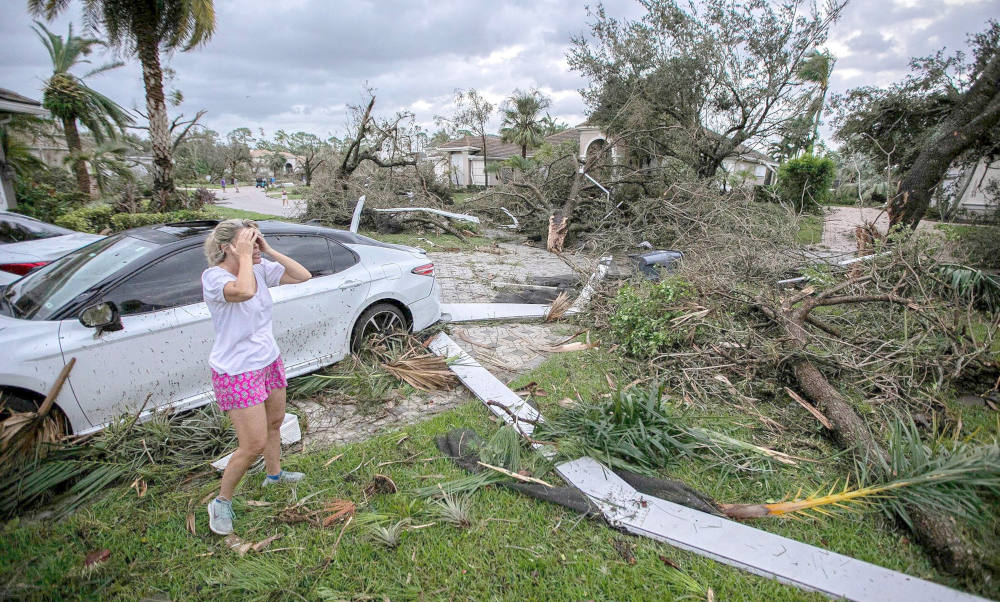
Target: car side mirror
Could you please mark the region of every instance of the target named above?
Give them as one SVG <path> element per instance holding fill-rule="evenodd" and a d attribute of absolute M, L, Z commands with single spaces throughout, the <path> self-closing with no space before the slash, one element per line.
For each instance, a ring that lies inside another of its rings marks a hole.
<path fill-rule="evenodd" d="M 85 327 L 98 328 L 98 334 L 105 331 L 115 331 L 122 330 L 123 327 L 117 306 L 112 302 L 102 302 L 86 308 L 80 313 L 79 320 Z"/>

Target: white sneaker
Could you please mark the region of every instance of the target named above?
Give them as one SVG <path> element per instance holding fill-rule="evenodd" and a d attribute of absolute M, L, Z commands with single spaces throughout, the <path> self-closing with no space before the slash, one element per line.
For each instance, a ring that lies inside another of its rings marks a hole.
<path fill-rule="evenodd" d="M 305 478 L 305 473 L 282 470 L 279 474 L 277 479 L 274 479 L 269 476 L 266 476 L 261 486 L 268 486 L 280 483 L 293 483 L 301 481 Z"/>
<path fill-rule="evenodd" d="M 234 514 L 231 501 L 224 501 L 217 498 L 209 502 L 207 509 L 209 514 L 209 526 L 211 531 L 219 535 L 227 535 L 233 533 L 233 524 Z"/>

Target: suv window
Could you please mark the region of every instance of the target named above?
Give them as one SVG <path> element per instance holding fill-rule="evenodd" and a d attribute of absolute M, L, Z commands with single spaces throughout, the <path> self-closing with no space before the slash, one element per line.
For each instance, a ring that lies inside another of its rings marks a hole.
<path fill-rule="evenodd" d="M 313 277 L 329 275 L 335 272 L 333 260 L 327 240 L 323 237 L 302 235 L 269 235 L 266 240 L 276 250 L 298 262 L 310 272 Z"/>
<path fill-rule="evenodd" d="M 104 296 L 104 301 L 113 301 L 119 308 L 121 315 L 137 314 L 167 309 L 179 306 L 197 303 L 203 300 L 201 276 L 206 267 L 204 256 L 200 246 L 183 250 L 158 261 L 139 272 L 135 273 Z"/>

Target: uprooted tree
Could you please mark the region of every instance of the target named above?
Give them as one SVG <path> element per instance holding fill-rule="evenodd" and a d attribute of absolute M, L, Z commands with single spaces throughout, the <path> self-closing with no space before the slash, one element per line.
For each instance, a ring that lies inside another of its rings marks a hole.
<path fill-rule="evenodd" d="M 334 167 L 317 179 L 308 196 L 307 216 L 334 224 L 344 225 L 350 222 L 355 205 L 361 196 L 366 196 L 364 217 L 373 222 L 376 214 L 366 209 L 398 207 L 402 204 L 440 208 L 450 202 L 450 192 L 434 175 L 431 166 L 419 163 L 416 158 L 426 143 L 426 134 L 414 124 L 413 114 L 400 111 L 389 117 L 381 117 L 374 112 L 376 97 L 369 91 L 364 103 L 351 107 L 352 122 L 336 154 L 330 158 Z M 406 222 L 436 227 L 462 237 L 461 233 L 445 221 L 428 214 L 411 214 L 390 220 L 399 228 Z"/>

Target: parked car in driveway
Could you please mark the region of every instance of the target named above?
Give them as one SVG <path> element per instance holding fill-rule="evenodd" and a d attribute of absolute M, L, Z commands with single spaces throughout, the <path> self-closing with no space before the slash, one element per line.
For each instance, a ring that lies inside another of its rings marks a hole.
<path fill-rule="evenodd" d="M 48 223 L 23 215 L 6 211 L 0 211 L 0 285 L 14 281 L 27 273 L 87 244 L 105 237 L 98 235 L 78 232 Z"/>
<path fill-rule="evenodd" d="M 0 344 L 6 360 L 0 364 L 0 390 L 10 407 L 30 409 L 51 387 L 65 363 L 76 357 L 76 363 L 55 402 L 67 419 L 72 433 L 83 434 L 99 430 L 122 414 L 166 408 L 189 409 L 213 400 L 208 359 L 214 337 L 210 315 L 202 298 L 201 273 L 207 267 L 201 245 L 216 221 L 197 221 L 142 227 L 106 237 L 44 266 L 0 290 Z M 341 360 L 369 334 L 397 329 L 421 330 L 440 319 L 440 293 L 431 264 L 422 250 L 379 242 L 356 234 L 318 226 L 265 221 L 258 225 L 271 246 L 304 265 L 314 277 L 302 284 L 273 287 L 273 327 L 289 378 Z"/>

